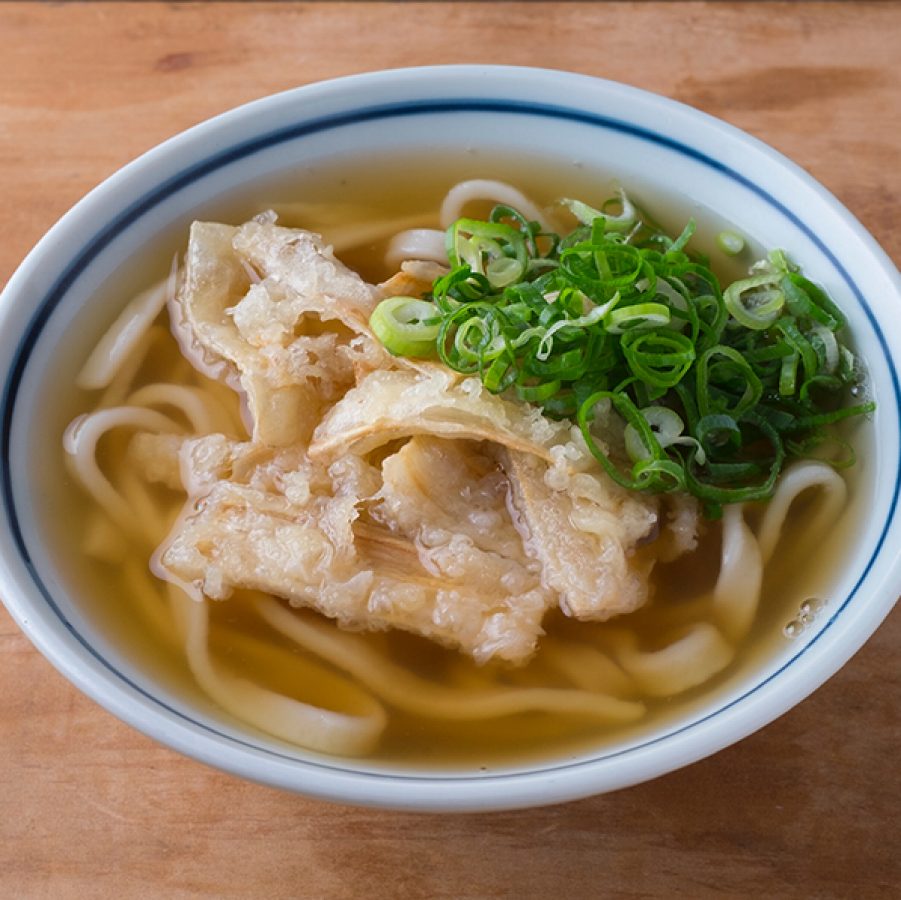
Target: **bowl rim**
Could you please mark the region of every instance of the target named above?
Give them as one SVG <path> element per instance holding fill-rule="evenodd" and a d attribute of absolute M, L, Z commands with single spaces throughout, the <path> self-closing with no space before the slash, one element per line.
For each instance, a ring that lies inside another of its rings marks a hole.
<path fill-rule="evenodd" d="M 869 258 L 901 295 L 901 278 L 890 260 L 854 216 L 804 170 L 759 140 L 720 120 L 665 97 L 622 84 L 556 70 L 492 66 L 428 66 L 353 75 L 296 88 L 256 100 L 198 124 L 155 147 L 115 173 L 76 204 L 33 249 L 10 280 L 0 299 L 0 325 L 54 245 L 93 213 L 93 207 L 118 203 L 120 212 L 68 267 L 37 306 L 5 373 L 1 404 L 4 528 L 9 529 L 18 550 L 17 560 L 5 540 L 0 549 L 0 577 L 7 609 L 39 650 L 85 693 L 140 731 L 199 760 L 254 780 L 332 800 L 407 809 L 476 810 L 511 808 L 563 801 L 633 784 L 662 774 L 724 748 L 771 721 L 805 697 L 843 665 L 890 611 L 901 588 L 901 563 L 885 578 L 880 603 L 871 602 L 864 616 L 828 658 L 811 659 L 791 682 L 780 681 L 777 699 L 762 689 L 776 680 L 818 641 L 855 595 L 870 567 L 814 639 L 765 680 L 757 682 L 728 704 L 654 738 L 600 757 L 535 765 L 531 770 L 492 774 L 429 774 L 400 776 L 389 772 L 356 771 L 352 764 L 334 766 L 287 756 L 278 762 L 268 750 L 213 731 L 187 716 L 189 722 L 209 733 L 199 736 L 190 726 L 166 721 L 159 702 L 124 677 L 130 689 L 87 663 L 82 653 L 94 651 L 83 638 L 81 653 L 70 645 L 75 630 L 58 611 L 63 630 L 47 631 L 29 595 L 36 585 L 45 603 L 56 605 L 35 571 L 30 572 L 30 592 L 20 564 L 29 565 L 28 552 L 17 526 L 8 464 L 15 394 L 33 343 L 55 305 L 45 302 L 49 296 L 61 302 L 69 286 L 117 227 L 142 215 L 148 207 L 147 194 L 124 206 L 115 198 L 134 181 L 151 180 L 154 168 L 172 168 L 177 156 L 219 139 L 220 150 L 156 187 L 171 192 L 203 171 L 215 158 L 221 166 L 236 152 L 250 153 L 271 135 L 255 133 L 240 146 L 221 143 L 223 135 L 271 117 L 276 109 L 297 104 L 298 129 L 327 128 L 397 112 L 406 115 L 458 109 L 560 115 L 594 124 L 616 122 L 626 130 L 644 137 L 647 128 L 580 107 L 533 102 L 520 96 L 472 99 L 453 92 L 441 99 L 447 81 L 488 80 L 497 95 L 523 93 L 522 81 L 546 81 L 642 102 L 697 123 L 756 152 L 816 193 L 858 237 Z M 896 404 L 901 393 L 888 347 L 870 307 L 827 245 L 791 210 L 772 197 L 780 210 L 805 231 L 843 274 L 880 337 L 893 380 Z M 355 108 L 354 95 L 363 87 L 377 94 L 390 86 L 399 91 L 406 86 L 409 93 L 425 87 L 436 95 Z M 722 162 L 675 139 L 657 134 L 658 142 L 729 173 L 759 194 L 761 188 Z M 303 106 L 313 100 L 347 106 L 342 112 L 307 118 Z M 898 505 L 899 479 L 896 475 L 892 505 L 880 541 L 884 541 Z M 417 796 L 398 796 L 394 784 L 416 785 Z M 597 768 L 621 757 L 615 778 Z M 665 742 L 673 752 L 663 759 L 657 749 Z M 716 715 L 722 733 L 708 727 Z M 323 781 L 310 783 L 306 770 Z M 878 546 L 870 564 L 883 552 Z M 464 797 L 462 786 L 473 787 Z"/>

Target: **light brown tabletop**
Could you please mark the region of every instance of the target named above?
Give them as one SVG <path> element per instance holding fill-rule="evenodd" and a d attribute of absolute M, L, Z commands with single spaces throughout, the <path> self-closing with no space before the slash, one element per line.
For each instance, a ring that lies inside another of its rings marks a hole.
<path fill-rule="evenodd" d="M 337 807 L 245 783 L 180 756 L 126 727 L 70 686 L 31 646 L 0 607 L 0 898 L 291 898 L 901 897 L 899 742 L 901 615 L 896 611 L 858 655 L 822 689 L 771 726 L 709 759 L 634 789 L 552 808 L 501 814 L 429 817 Z M 386 67 L 449 62 L 494 62 L 563 68 L 620 80 L 685 101 L 751 132 L 803 165 L 857 215 L 897 263 L 901 258 L 901 53 L 901 4 L 895 3 L 361 3 L 45 3 L 0 3 L 0 284 L 61 213 L 119 166 L 170 135 L 241 102 L 319 79 Z"/>

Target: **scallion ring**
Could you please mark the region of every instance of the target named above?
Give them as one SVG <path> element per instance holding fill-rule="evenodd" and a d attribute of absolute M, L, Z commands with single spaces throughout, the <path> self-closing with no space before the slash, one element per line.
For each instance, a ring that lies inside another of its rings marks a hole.
<path fill-rule="evenodd" d="M 785 294 L 775 286 L 775 281 L 772 275 L 764 274 L 734 282 L 723 292 L 723 298 L 726 308 L 735 320 L 745 327 L 754 330 L 766 330 L 778 319 L 785 302 Z"/>
<path fill-rule="evenodd" d="M 440 327 L 440 320 L 435 304 L 412 297 L 402 296 L 394 296 L 381 301 L 373 311 L 370 317 L 370 326 L 373 332 L 390 353 L 397 356 L 428 358 L 436 355 L 436 340 Z"/>

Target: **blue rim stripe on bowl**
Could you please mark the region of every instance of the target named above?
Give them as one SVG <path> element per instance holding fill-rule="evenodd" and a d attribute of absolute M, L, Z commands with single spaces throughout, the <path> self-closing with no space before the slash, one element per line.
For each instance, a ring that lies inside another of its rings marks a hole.
<path fill-rule="evenodd" d="M 298 122 L 222 150 L 187 168 L 136 201 L 86 243 L 40 302 L 15 353 L 0 401 L 0 495 L 16 546 L 36 587 L 64 627 L 98 662 L 130 688 L 184 722 L 227 741 L 277 759 L 340 772 L 350 771 L 374 780 L 427 781 L 469 780 L 494 781 L 520 777 L 518 773 L 460 775 L 452 773 L 416 776 L 354 769 L 351 760 L 346 767 L 303 759 L 254 744 L 199 721 L 150 694 L 97 652 L 66 618 L 35 569 L 16 514 L 12 483 L 10 449 L 14 403 L 31 353 L 47 321 L 75 281 L 98 254 L 125 229 L 170 196 L 224 166 L 287 141 L 354 124 L 383 119 L 442 113 L 497 113 L 563 119 L 623 133 L 668 148 L 697 161 L 749 189 L 793 223 L 821 251 L 839 273 L 865 313 L 878 340 L 891 376 L 896 408 L 901 409 L 899 378 L 884 336 L 866 300 L 841 263 L 802 218 L 741 173 L 693 147 L 646 128 L 611 117 L 555 105 L 505 100 L 451 99 L 385 104 Z M 901 491 L 901 460 L 898 462 L 888 515 L 872 554 L 856 584 L 815 637 L 769 677 L 719 709 L 665 734 L 628 747 L 567 763 L 553 763 L 531 771 L 554 772 L 591 765 L 665 741 L 705 723 L 747 699 L 786 670 L 824 635 L 847 607 L 866 578 L 894 520 Z"/>

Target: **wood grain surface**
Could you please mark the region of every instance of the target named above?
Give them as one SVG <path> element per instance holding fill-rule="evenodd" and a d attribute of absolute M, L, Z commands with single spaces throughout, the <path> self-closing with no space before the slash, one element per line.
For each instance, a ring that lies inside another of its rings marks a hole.
<path fill-rule="evenodd" d="M 901 614 L 896 611 L 860 653 L 820 691 L 773 725 L 706 761 L 639 787 L 558 807 L 502 814 L 435 817 L 341 808 L 245 783 L 175 754 L 130 730 L 75 690 L 33 649 L 0 608 L 0 898 L 440 898 L 901 897 L 898 833 Z M 86 191 L 133 157 L 187 126 L 247 100 L 314 80 L 385 67 L 446 62 L 495 62 L 564 68 L 620 80 L 683 100 L 750 131 L 799 162 L 849 206 L 897 262 L 901 257 L 901 140 L 901 6 L 897 3 L 198 3 L 0 3 L 0 280 L 5 280 L 40 235 Z"/>

